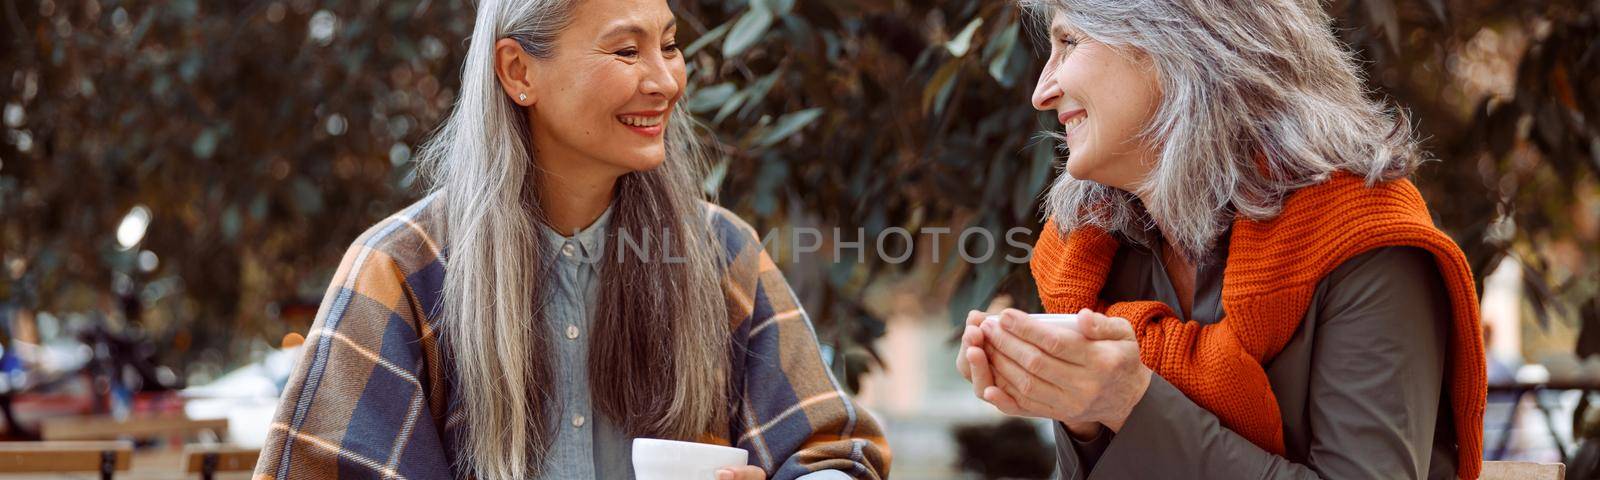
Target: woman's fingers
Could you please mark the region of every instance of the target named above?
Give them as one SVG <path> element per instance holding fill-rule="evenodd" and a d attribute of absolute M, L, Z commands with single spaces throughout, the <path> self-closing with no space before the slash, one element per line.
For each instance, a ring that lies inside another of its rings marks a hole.
<path fill-rule="evenodd" d="M 1017 403 L 1015 399 L 998 387 L 990 386 L 981 392 L 980 397 L 993 405 L 1006 415 L 1017 416 L 1034 416 L 1023 410 Z"/>
<path fill-rule="evenodd" d="M 993 385 L 993 381 L 992 372 L 983 349 L 974 347 L 967 347 L 965 352 L 972 376 L 972 382 L 976 396 L 983 398 L 985 388 Z"/>
<path fill-rule="evenodd" d="M 966 326 L 963 333 L 962 340 L 964 346 L 984 348 L 986 342 L 984 338 L 983 332 L 979 326 Z"/>
<path fill-rule="evenodd" d="M 966 325 L 971 326 L 979 326 L 981 323 L 988 314 L 984 312 L 976 310 L 970 310 L 968 314 L 967 313 Z"/>
<path fill-rule="evenodd" d="M 956 365 L 958 370 L 965 379 L 972 381 L 970 362 L 967 360 L 966 349 L 974 347 L 984 348 L 983 334 L 977 325 L 981 324 L 984 314 L 975 310 L 968 313 L 968 323 L 964 328 L 961 338 L 961 345 L 956 356 Z"/>
<path fill-rule="evenodd" d="M 963 332 L 956 356 L 956 366 L 959 373 L 967 380 L 971 383 L 970 363 L 967 358 L 967 349 L 972 348 L 971 342 L 975 327 L 967 326 Z"/>
<path fill-rule="evenodd" d="M 1078 365 L 1084 365 L 1090 360 L 1086 354 L 1088 344 L 1093 343 L 1077 330 L 1049 324 L 1029 318 L 1027 314 L 1020 312 L 1007 312 L 1000 320 L 997 330 L 1008 333 L 1014 338 L 1020 339 L 1062 361 Z M 990 333 L 990 337 L 996 336 Z"/>
<path fill-rule="evenodd" d="M 989 350 L 1001 352 L 1029 371 L 1041 371 L 1061 363 L 1086 364 L 1087 345 L 1082 336 L 1063 328 L 1043 324 L 1025 317 L 1015 318 L 1009 312 L 1001 318 L 1000 325 L 986 324 L 982 329 Z"/>
<path fill-rule="evenodd" d="M 1088 309 L 1084 309 L 1079 312 L 1079 326 L 1083 335 L 1092 340 L 1138 340 L 1130 322 L 1126 319 L 1109 317 Z"/>
<path fill-rule="evenodd" d="M 1053 378 L 1069 372 L 1049 370 L 1033 371 L 1025 369 L 1013 359 L 1008 357 L 1004 352 L 998 352 L 988 357 L 995 385 L 1003 385 L 1008 393 L 1033 398 L 1050 398 L 1065 395 L 1065 391 Z"/>
<path fill-rule="evenodd" d="M 718 470 L 716 474 L 716 480 L 763 480 L 766 478 L 764 470 L 759 467 L 745 465 L 747 466 L 729 467 Z"/>
<path fill-rule="evenodd" d="M 958 370 L 966 380 L 972 381 L 969 363 L 967 359 L 966 350 L 972 347 L 982 348 L 982 333 L 978 328 L 986 314 L 976 310 L 972 310 L 968 313 L 966 326 L 961 337 L 961 345 L 956 356 L 956 365 Z"/>
<path fill-rule="evenodd" d="M 1129 321 L 1086 310 L 1080 311 L 1078 329 L 1065 328 L 1031 319 L 1026 313 L 1012 309 L 1001 311 L 999 322 L 986 322 L 982 312 L 970 312 L 962 333 L 961 352 L 958 356 L 957 367 L 973 384 L 975 394 L 1008 415 L 1053 418 L 1064 421 L 1086 421 L 1103 416 L 1097 399 L 1110 382 L 1114 382 L 1113 367 L 1126 362 L 1095 361 L 1119 353 L 1126 357 L 1129 349 L 1137 363 L 1137 335 Z"/>
<path fill-rule="evenodd" d="M 1008 385 L 1004 385 L 999 387 L 1002 392 L 1009 397 L 1016 405 L 1018 409 L 1026 413 L 1027 416 L 1031 416 L 1045 418 L 1052 418 L 1051 409 L 1049 405 L 1020 393 L 1013 387 Z"/>

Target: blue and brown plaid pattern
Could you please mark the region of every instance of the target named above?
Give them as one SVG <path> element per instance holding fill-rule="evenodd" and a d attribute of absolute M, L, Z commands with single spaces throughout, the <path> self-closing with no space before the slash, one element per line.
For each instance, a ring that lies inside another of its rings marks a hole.
<path fill-rule="evenodd" d="M 303 356 L 289 378 L 254 475 L 256 479 L 392 478 L 427 479 L 458 477 L 453 442 L 462 427 L 450 390 L 452 374 L 445 343 L 437 342 L 444 269 L 443 221 L 437 197 L 432 195 L 379 223 L 357 239 L 342 260 L 305 342 Z M 735 445 L 751 452 L 751 463 L 765 469 L 772 478 L 791 479 L 816 471 L 837 470 L 855 478 L 882 479 L 888 474 L 889 450 L 877 422 L 842 390 L 821 359 L 814 330 L 782 275 L 762 249 L 753 229 L 727 210 L 708 204 L 708 217 L 724 249 L 724 291 L 734 331 L 732 342 L 745 361 L 732 366 L 737 398 L 730 399 L 732 424 L 727 432 L 707 434 L 707 441 Z"/>

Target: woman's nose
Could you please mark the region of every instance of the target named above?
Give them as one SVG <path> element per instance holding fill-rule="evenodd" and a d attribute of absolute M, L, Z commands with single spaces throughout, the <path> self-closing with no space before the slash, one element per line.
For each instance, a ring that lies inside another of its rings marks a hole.
<path fill-rule="evenodd" d="M 659 56 L 645 63 L 646 72 L 641 82 L 640 91 L 647 95 L 659 95 L 669 99 L 676 98 L 681 88 L 674 74 L 672 62 L 665 58 Z"/>
<path fill-rule="evenodd" d="M 1052 68 L 1048 64 L 1041 74 L 1032 96 L 1032 103 L 1035 109 L 1042 111 L 1053 110 L 1057 102 L 1063 94 L 1062 90 L 1052 74 Z"/>

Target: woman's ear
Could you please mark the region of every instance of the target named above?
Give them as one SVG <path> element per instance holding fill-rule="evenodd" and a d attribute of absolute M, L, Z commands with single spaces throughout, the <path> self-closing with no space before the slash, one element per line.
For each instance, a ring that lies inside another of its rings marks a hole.
<path fill-rule="evenodd" d="M 520 44 L 509 38 L 503 38 L 496 42 L 493 58 L 495 63 L 495 71 L 506 95 L 519 105 L 531 108 L 537 101 L 533 85 L 534 67 L 532 57 L 521 48 Z"/>

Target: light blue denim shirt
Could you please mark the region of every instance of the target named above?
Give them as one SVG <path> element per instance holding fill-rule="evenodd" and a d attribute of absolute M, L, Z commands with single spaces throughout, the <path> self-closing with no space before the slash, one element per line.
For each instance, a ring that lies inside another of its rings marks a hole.
<path fill-rule="evenodd" d="M 594 411 L 588 379 L 587 357 L 595 310 L 606 228 L 611 212 L 609 207 L 594 223 L 570 236 L 563 236 L 547 226 L 541 228 L 556 260 L 553 282 L 549 284 L 545 322 L 554 332 L 558 407 L 560 425 L 541 477 L 547 479 L 634 479 L 631 463 L 631 440 L 615 422 Z M 824 470 L 801 476 L 803 480 L 848 479 L 848 475 L 836 470 Z"/>
<path fill-rule="evenodd" d="M 563 236 L 547 226 L 541 228 L 555 261 L 553 282 L 548 283 L 545 321 L 555 340 L 553 355 L 557 388 L 559 426 L 541 478 L 556 479 L 614 478 L 631 480 L 631 444 L 619 425 L 594 411 L 588 378 L 587 356 L 595 309 L 606 227 L 612 211 L 608 208 L 594 223 L 570 236 Z"/>

